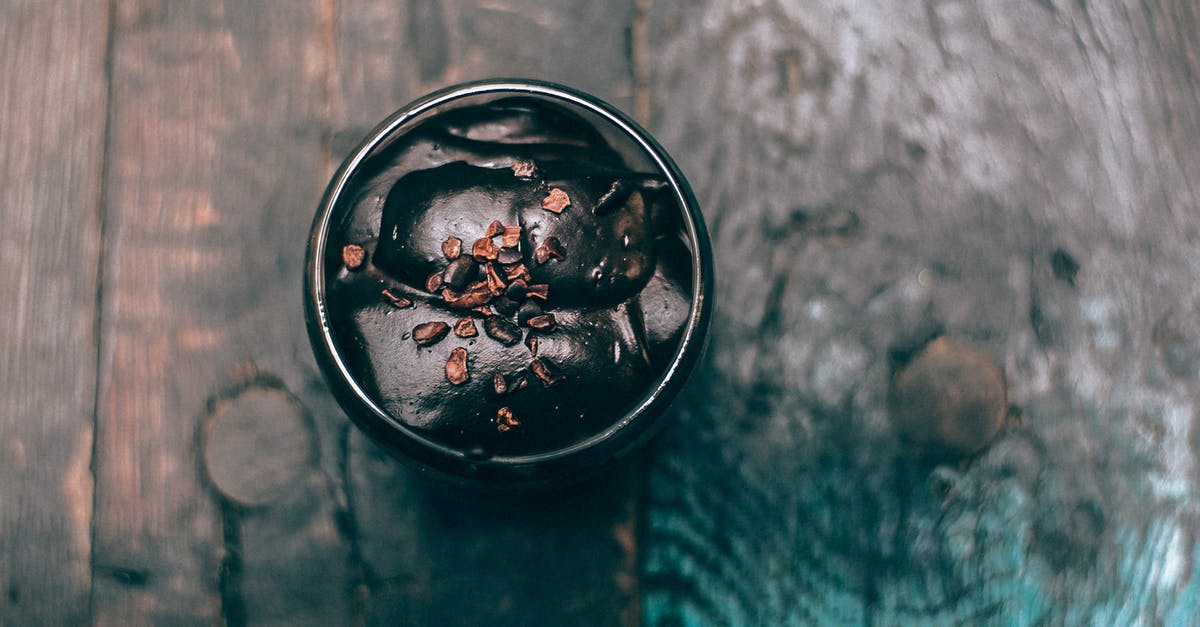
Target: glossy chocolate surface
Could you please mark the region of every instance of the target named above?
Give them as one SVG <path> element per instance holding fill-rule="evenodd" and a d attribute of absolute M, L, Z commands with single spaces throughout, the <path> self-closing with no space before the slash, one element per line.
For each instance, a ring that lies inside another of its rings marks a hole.
<path fill-rule="evenodd" d="M 673 356 L 691 307 L 690 252 L 679 230 L 679 207 L 665 189 L 660 173 L 635 170 L 626 164 L 638 160 L 615 149 L 589 123 L 553 105 L 528 98 L 510 98 L 489 104 L 461 107 L 427 120 L 372 160 L 352 184 L 355 191 L 327 252 L 337 270 L 330 283 L 328 301 L 330 322 L 340 353 L 359 383 L 391 416 L 444 445 L 481 456 L 538 454 L 561 449 L 609 429 L 648 393 Z M 346 246 L 362 246 L 368 261 L 355 270 L 345 267 L 341 251 Z M 433 323 L 478 330 L 467 338 Z M 466 373 L 460 372 L 460 348 L 466 351 Z"/>

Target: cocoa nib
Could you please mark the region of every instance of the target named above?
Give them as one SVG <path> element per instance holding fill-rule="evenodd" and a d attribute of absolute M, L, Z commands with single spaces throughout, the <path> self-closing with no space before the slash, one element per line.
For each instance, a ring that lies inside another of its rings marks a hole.
<path fill-rule="evenodd" d="M 536 331 L 544 333 L 553 333 L 557 328 L 556 319 L 552 313 L 547 313 L 529 318 L 526 322 L 528 327 Z"/>
<path fill-rule="evenodd" d="M 361 246 L 356 244 L 347 244 L 342 249 L 342 257 L 344 266 L 350 271 L 356 271 L 361 269 L 364 265 L 366 257 L 365 249 Z"/>
<path fill-rule="evenodd" d="M 497 272 L 493 263 L 487 263 L 484 272 L 488 288 L 493 296 L 498 296 L 504 292 L 506 286 L 504 281 Z"/>
<path fill-rule="evenodd" d="M 461 256 L 451 262 L 443 272 L 443 282 L 454 290 L 461 291 L 471 282 L 477 279 L 478 275 L 477 266 L 471 257 L 465 257 Z"/>
<path fill-rule="evenodd" d="M 508 265 L 519 263 L 522 259 L 520 251 L 510 248 L 503 248 L 498 254 L 498 260 L 501 264 Z"/>
<path fill-rule="evenodd" d="M 529 350 L 532 356 L 537 357 L 538 351 L 538 345 L 539 341 L 537 336 L 532 331 L 526 335 L 524 343 Z"/>
<path fill-rule="evenodd" d="M 439 321 L 421 323 L 413 328 L 412 335 L 413 340 L 420 346 L 430 346 L 442 340 L 450 332 L 450 327 L 447 323 Z"/>
<path fill-rule="evenodd" d="M 471 317 L 469 315 L 458 320 L 454 326 L 453 331 L 458 337 L 465 338 L 469 338 L 477 336 L 478 332 Z"/>
<path fill-rule="evenodd" d="M 498 220 L 493 220 L 488 226 L 484 235 L 488 238 L 492 238 L 505 232 L 505 226 Z"/>
<path fill-rule="evenodd" d="M 537 168 L 535 163 L 530 160 L 516 160 L 511 167 L 514 175 L 520 178 L 533 178 L 537 176 Z"/>
<path fill-rule="evenodd" d="M 468 355 L 466 349 L 461 347 L 456 347 L 451 351 L 450 356 L 445 366 L 445 374 L 448 381 L 453 385 L 460 385 L 467 382 L 469 378 L 467 359 Z"/>
<path fill-rule="evenodd" d="M 517 313 L 517 320 L 519 325 L 527 325 L 531 319 L 543 315 L 543 310 L 539 305 L 531 301 L 526 301 L 519 309 Z"/>
<path fill-rule="evenodd" d="M 541 205 L 543 209 L 554 213 L 559 214 L 572 203 L 566 192 L 559 188 L 551 188 L 548 194 L 542 201 Z"/>
<path fill-rule="evenodd" d="M 443 271 L 438 271 L 431 274 L 426 280 L 425 285 L 426 291 L 433 293 L 437 292 L 442 287 L 443 283 L 444 275 Z"/>
<path fill-rule="evenodd" d="M 521 424 L 516 418 L 508 407 L 502 407 L 498 410 L 496 418 L 497 430 L 502 433 L 509 431 Z"/>
<path fill-rule="evenodd" d="M 496 260 L 499 253 L 499 249 L 489 237 L 483 237 L 476 240 L 472 247 L 472 256 L 477 262 L 482 263 Z"/>
<path fill-rule="evenodd" d="M 506 346 L 510 346 L 517 343 L 521 340 L 521 332 L 519 328 L 510 321 L 500 316 L 490 316 L 485 318 L 483 323 L 485 334 Z"/>
<path fill-rule="evenodd" d="M 448 260 L 454 260 L 460 257 L 462 250 L 462 241 L 456 237 L 452 236 L 443 242 L 441 248 L 443 253 Z"/>
<path fill-rule="evenodd" d="M 540 265 L 546 262 L 552 257 L 561 260 L 565 259 L 566 252 L 560 241 L 555 237 L 549 237 L 534 251 L 534 258 L 536 263 Z"/>
<path fill-rule="evenodd" d="M 410 299 L 393 292 L 390 288 L 386 288 L 381 291 L 381 295 L 393 306 L 401 309 L 410 307 L 414 304 Z"/>
<path fill-rule="evenodd" d="M 527 297 L 534 298 L 544 301 L 546 301 L 548 297 L 548 284 L 532 284 L 527 286 Z"/>
<path fill-rule="evenodd" d="M 527 282 L 531 280 L 531 276 L 527 267 L 522 263 L 521 263 L 508 270 L 506 277 L 510 280 L 523 280 Z"/>
<path fill-rule="evenodd" d="M 507 316 L 510 316 L 518 311 L 521 304 L 505 296 L 501 296 L 494 299 L 491 303 L 495 310 Z"/>
<path fill-rule="evenodd" d="M 493 389 L 496 395 L 501 396 L 508 392 L 508 383 L 504 375 L 500 373 L 494 375 L 492 380 L 493 384 Z"/>
<path fill-rule="evenodd" d="M 522 230 L 520 226 L 505 226 L 503 231 L 501 244 L 503 248 L 514 248 L 518 246 L 520 242 L 520 238 Z"/>
<path fill-rule="evenodd" d="M 550 387 L 558 384 L 565 380 L 565 375 L 557 373 L 555 365 L 547 359 L 539 358 L 534 358 L 530 365 L 532 371 L 542 382 L 545 387 Z"/>
<path fill-rule="evenodd" d="M 490 307 L 486 305 L 482 305 L 477 307 L 471 308 L 470 311 L 480 316 L 485 317 L 490 316 L 495 314 Z"/>
<path fill-rule="evenodd" d="M 443 299 L 447 305 L 453 308 L 468 310 L 487 304 L 493 298 L 485 283 L 481 282 L 477 282 L 470 285 L 465 292 L 459 294 L 454 292 L 448 288 L 444 288 L 441 293 Z"/>

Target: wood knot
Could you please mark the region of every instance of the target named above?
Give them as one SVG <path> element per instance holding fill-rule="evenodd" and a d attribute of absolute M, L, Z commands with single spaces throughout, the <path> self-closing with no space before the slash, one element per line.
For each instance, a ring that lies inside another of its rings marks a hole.
<path fill-rule="evenodd" d="M 203 444 L 203 458 L 207 474 L 213 485 L 228 499 L 246 506 L 264 505 L 277 499 L 298 483 L 315 461 L 315 440 L 301 404 L 285 390 L 265 387 L 248 387 L 234 396 L 216 401 L 204 425 Z"/>
<path fill-rule="evenodd" d="M 990 358 L 971 346 L 940 336 L 928 344 L 895 374 L 892 381 L 889 402 L 893 424 L 901 438 L 923 456 L 938 458 L 964 458 L 979 452 L 993 440 L 1003 425 L 1007 411 L 1006 390 L 1003 375 Z"/>

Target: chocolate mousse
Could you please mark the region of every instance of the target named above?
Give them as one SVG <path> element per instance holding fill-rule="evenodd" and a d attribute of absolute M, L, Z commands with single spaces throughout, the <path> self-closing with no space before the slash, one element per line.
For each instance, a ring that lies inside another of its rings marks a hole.
<path fill-rule="evenodd" d="M 350 183 L 340 221 L 332 226 L 328 257 L 337 268 L 330 275 L 327 303 L 330 328 L 343 360 L 359 385 L 391 418 L 443 446 L 485 457 L 534 455 L 560 450 L 607 431 L 650 393 L 673 358 L 690 314 L 692 288 L 691 249 L 683 232 L 682 212 L 665 179 L 635 148 L 614 145 L 594 123 L 542 98 L 510 97 L 490 103 L 463 106 L 433 115 L 368 160 Z"/>

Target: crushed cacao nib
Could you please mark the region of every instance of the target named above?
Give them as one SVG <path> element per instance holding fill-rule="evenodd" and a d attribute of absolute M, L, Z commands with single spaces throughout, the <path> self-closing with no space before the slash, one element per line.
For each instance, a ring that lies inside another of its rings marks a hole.
<path fill-rule="evenodd" d="M 433 293 L 439 292 L 443 284 L 443 279 L 444 275 L 443 271 L 438 271 L 431 274 L 426 280 L 425 285 L 426 291 Z"/>
<path fill-rule="evenodd" d="M 551 188 L 548 194 L 542 201 L 541 205 L 543 209 L 554 213 L 559 214 L 571 204 L 570 199 L 566 192 L 559 188 Z"/>
<path fill-rule="evenodd" d="M 557 329 L 557 325 L 555 317 L 552 313 L 548 313 L 540 315 L 527 319 L 526 324 L 529 328 L 542 333 L 552 333 Z"/>
<path fill-rule="evenodd" d="M 366 256 L 366 251 L 362 246 L 355 244 L 347 244 L 342 249 L 342 255 L 343 263 L 347 270 L 352 271 L 358 271 L 364 267 Z"/>
<path fill-rule="evenodd" d="M 548 297 L 548 284 L 531 284 L 527 286 L 527 298 L 535 298 L 545 302 Z"/>
<path fill-rule="evenodd" d="M 492 338 L 504 345 L 509 346 L 515 344 L 521 340 L 521 332 L 519 328 L 510 321 L 498 315 L 485 318 L 483 323 L 485 333 Z"/>
<path fill-rule="evenodd" d="M 487 263 L 484 270 L 486 282 L 489 290 L 493 296 L 498 296 L 504 292 L 506 287 L 504 280 L 497 272 L 494 264 Z"/>
<path fill-rule="evenodd" d="M 531 319 L 543 315 L 543 311 L 541 307 L 532 301 L 526 301 L 519 309 L 517 313 L 517 320 L 519 325 L 527 325 Z"/>
<path fill-rule="evenodd" d="M 532 278 L 527 267 L 522 263 L 520 263 L 509 270 L 506 275 L 509 280 L 523 280 L 528 283 Z"/>
<path fill-rule="evenodd" d="M 501 396 L 508 392 L 508 381 L 502 373 L 496 373 L 493 377 L 492 381 L 493 385 L 493 390 L 497 396 Z"/>
<path fill-rule="evenodd" d="M 496 419 L 497 429 L 500 432 L 508 432 L 521 424 L 514 416 L 511 410 L 507 407 L 502 407 L 498 410 Z"/>
<path fill-rule="evenodd" d="M 470 311 L 475 314 L 485 318 L 494 314 L 491 308 L 487 305 L 482 305 L 477 307 L 471 308 Z"/>
<path fill-rule="evenodd" d="M 539 340 L 537 334 L 536 336 L 531 330 L 526 336 L 524 343 L 530 352 L 532 356 L 537 357 Z"/>
<path fill-rule="evenodd" d="M 543 264 L 551 258 L 561 260 L 565 259 L 566 252 L 560 241 L 555 237 L 548 237 L 541 245 L 537 247 L 534 253 L 535 262 L 539 265 Z"/>
<path fill-rule="evenodd" d="M 449 264 L 444 271 L 442 281 L 456 291 L 462 291 L 471 282 L 478 278 L 478 270 L 476 265 L 471 257 L 461 256 Z"/>
<path fill-rule="evenodd" d="M 444 255 L 447 259 L 452 261 L 457 259 L 460 257 L 462 250 L 462 241 L 456 237 L 452 236 L 443 242 L 441 248 Z"/>
<path fill-rule="evenodd" d="M 504 315 L 509 316 L 517 312 L 520 306 L 520 302 L 515 301 L 505 296 L 501 296 L 492 300 L 491 304 L 496 311 Z"/>
<path fill-rule="evenodd" d="M 505 291 L 505 296 L 510 300 L 519 302 L 524 300 L 526 298 L 527 284 L 524 280 L 518 279 L 509 284 Z"/>
<path fill-rule="evenodd" d="M 505 226 L 502 234 L 501 247 L 508 249 L 516 248 L 519 244 L 522 231 L 520 226 Z"/>
<path fill-rule="evenodd" d="M 492 238 L 505 232 L 505 227 L 501 221 L 497 220 L 493 220 L 488 226 L 485 233 L 485 237 Z"/>
<path fill-rule="evenodd" d="M 451 351 L 450 356 L 445 366 L 445 374 L 448 381 L 453 385 L 461 385 L 465 383 L 469 380 L 469 376 L 467 360 L 468 354 L 466 349 L 461 347 L 456 347 Z"/>
<path fill-rule="evenodd" d="M 456 336 L 463 338 L 469 338 L 477 336 L 478 332 L 473 320 L 470 316 L 466 316 L 459 319 L 455 324 L 453 330 Z"/>
<path fill-rule="evenodd" d="M 555 373 L 556 367 L 550 360 L 538 357 L 533 359 L 530 365 L 531 370 L 542 382 L 545 387 L 551 387 L 560 383 L 566 379 L 565 375 Z"/>
<path fill-rule="evenodd" d="M 483 237 L 476 240 L 472 247 L 472 256 L 477 262 L 482 263 L 489 261 L 495 261 L 498 257 L 499 249 L 489 237 Z"/>
<path fill-rule="evenodd" d="M 485 282 L 477 282 L 470 285 L 465 292 L 459 294 L 454 292 L 448 288 L 443 289 L 441 294 L 443 299 L 448 306 L 459 309 L 469 310 L 491 302 L 492 296 Z"/>
<path fill-rule="evenodd" d="M 399 309 L 407 308 L 413 306 L 413 302 L 411 300 L 393 292 L 390 288 L 386 288 L 381 291 L 381 295 L 393 306 Z"/>
<path fill-rule="evenodd" d="M 509 265 L 518 263 L 523 259 L 520 251 L 510 248 L 503 248 L 498 254 L 498 262 L 504 265 Z"/>
<path fill-rule="evenodd" d="M 443 339 L 450 332 L 450 327 L 447 323 L 439 321 L 420 323 L 412 329 L 412 338 L 418 345 L 423 347 L 435 344 Z"/>
<path fill-rule="evenodd" d="M 538 173 L 536 165 L 533 161 L 521 159 L 514 162 L 511 167 L 514 175 L 520 178 L 535 178 Z"/>

